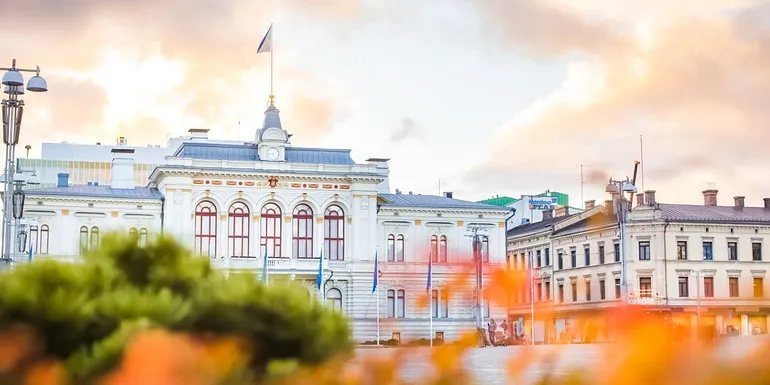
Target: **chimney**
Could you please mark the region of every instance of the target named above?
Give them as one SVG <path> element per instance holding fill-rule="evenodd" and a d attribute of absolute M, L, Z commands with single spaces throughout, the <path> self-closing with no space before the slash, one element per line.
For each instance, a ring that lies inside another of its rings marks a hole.
<path fill-rule="evenodd" d="M 413 195 L 413 193 L 414 192 L 410 191 L 409 190 L 408 195 Z"/>
<path fill-rule="evenodd" d="M 396 189 L 395 192 L 396 195 L 400 195 L 401 193 L 402 192 L 398 189 Z"/>
<path fill-rule="evenodd" d="M 654 206 L 656 203 L 656 199 L 655 195 L 656 191 L 654 190 L 647 190 L 643 193 L 645 194 L 645 198 L 646 204 L 650 206 Z"/>
<path fill-rule="evenodd" d="M 111 151 L 113 155 L 113 158 L 111 166 L 111 175 L 110 188 L 131 189 L 135 188 L 134 163 L 133 155 L 135 150 L 130 148 L 113 148 Z"/>
<path fill-rule="evenodd" d="M 714 189 L 710 189 L 702 191 L 702 193 L 704 197 L 704 205 L 707 206 L 717 206 L 717 196 L 718 190 Z"/>
<path fill-rule="evenodd" d="M 209 130 L 209 129 L 192 128 L 187 131 L 191 135 L 191 139 L 198 139 L 205 140 L 209 139 L 207 134 Z"/>
<path fill-rule="evenodd" d="M 554 216 L 556 217 L 560 217 L 569 215 L 569 208 L 566 206 L 562 206 L 556 208 Z"/>
<path fill-rule="evenodd" d="M 744 208 L 745 204 L 745 197 L 743 196 L 735 196 L 734 198 L 734 202 L 735 208 Z"/>
<path fill-rule="evenodd" d="M 448 198 L 453 199 L 453 192 L 444 192 L 444 197 Z"/>
<path fill-rule="evenodd" d="M 553 210 L 543 210 L 542 212 L 542 216 L 543 220 L 548 220 L 553 218 Z"/>
<path fill-rule="evenodd" d="M 69 173 L 58 173 L 57 176 L 57 188 L 65 187 L 69 187 L 68 184 Z"/>
<path fill-rule="evenodd" d="M 605 200 L 604 203 L 605 212 L 609 215 L 615 214 L 614 213 L 614 208 L 613 201 L 611 200 Z"/>
<path fill-rule="evenodd" d="M 766 209 L 770 209 L 770 198 L 763 198 L 764 204 L 764 208 Z"/>
<path fill-rule="evenodd" d="M 637 201 L 637 205 L 645 205 L 645 193 L 637 193 L 636 196 Z"/>
<path fill-rule="evenodd" d="M 588 200 L 586 201 L 585 202 L 585 210 L 589 210 L 594 208 L 595 206 L 595 200 Z"/>

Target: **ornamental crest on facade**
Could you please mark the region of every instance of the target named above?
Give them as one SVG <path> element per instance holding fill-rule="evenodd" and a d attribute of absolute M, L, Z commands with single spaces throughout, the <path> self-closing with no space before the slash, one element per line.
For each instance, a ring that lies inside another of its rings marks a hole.
<path fill-rule="evenodd" d="M 274 188 L 277 186 L 278 182 L 278 178 L 275 176 L 270 176 L 272 177 L 268 178 L 268 183 L 270 187 L 270 188 Z"/>

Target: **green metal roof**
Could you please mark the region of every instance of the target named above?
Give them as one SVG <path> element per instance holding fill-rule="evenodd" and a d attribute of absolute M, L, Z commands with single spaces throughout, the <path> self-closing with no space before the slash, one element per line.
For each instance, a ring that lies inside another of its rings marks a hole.
<path fill-rule="evenodd" d="M 549 193 L 543 192 L 543 193 L 535 195 L 537 197 L 547 197 L 545 196 L 557 197 L 557 202 L 559 206 L 569 206 L 569 198 L 568 194 L 557 192 L 552 191 Z"/>
<path fill-rule="evenodd" d="M 500 197 L 496 197 L 483 200 L 476 202 L 478 203 L 491 205 L 505 207 L 514 202 L 518 201 L 519 199 L 512 198 L 507 196 L 504 196 Z"/>

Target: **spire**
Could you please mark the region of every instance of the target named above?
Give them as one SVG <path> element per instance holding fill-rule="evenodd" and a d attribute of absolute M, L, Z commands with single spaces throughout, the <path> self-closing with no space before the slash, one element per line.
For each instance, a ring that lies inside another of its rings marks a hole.
<path fill-rule="evenodd" d="M 275 107 L 274 100 L 274 95 L 271 94 L 268 107 L 265 111 L 263 125 L 262 129 L 263 131 L 269 128 L 273 128 L 273 127 L 282 129 L 282 127 L 279 114 L 279 110 Z"/>

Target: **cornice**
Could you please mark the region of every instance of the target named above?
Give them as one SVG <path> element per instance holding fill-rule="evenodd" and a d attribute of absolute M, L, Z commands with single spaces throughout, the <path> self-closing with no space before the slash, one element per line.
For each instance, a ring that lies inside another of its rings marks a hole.
<path fill-rule="evenodd" d="M 346 175 L 344 172 L 339 175 L 319 174 L 318 175 L 294 173 L 283 170 L 267 171 L 263 170 L 223 171 L 196 169 L 175 169 L 173 168 L 165 169 L 158 167 L 156 172 L 165 176 L 182 176 L 194 178 L 205 178 L 236 179 L 240 178 L 249 179 L 263 179 L 267 180 L 271 177 L 277 177 L 282 180 L 299 181 L 308 181 L 349 182 L 347 183 L 359 182 L 380 183 L 386 178 L 379 176 L 370 176 L 356 175 L 354 171 Z"/>
<path fill-rule="evenodd" d="M 392 212 L 401 214 L 404 213 L 437 214 L 444 214 L 451 213 L 455 214 L 494 215 L 500 216 L 500 218 L 479 218 L 467 219 L 468 222 L 476 222 L 495 219 L 496 220 L 504 218 L 504 213 L 497 211 L 478 210 L 470 209 L 444 208 L 431 208 L 409 207 L 385 206 L 380 206 L 380 213 Z M 444 218 L 437 217 L 439 220 Z M 380 217 L 383 218 L 391 218 L 389 217 Z M 400 217 L 392 217 L 397 219 Z"/>
<path fill-rule="evenodd" d="M 40 196 L 28 195 L 25 199 L 30 200 L 48 202 L 70 203 L 74 202 L 93 203 L 124 204 L 131 204 L 155 206 L 161 206 L 161 202 L 160 199 L 139 199 L 133 198 L 101 197 L 77 196 Z M 36 206 L 28 203 L 25 208 L 31 208 Z"/>

